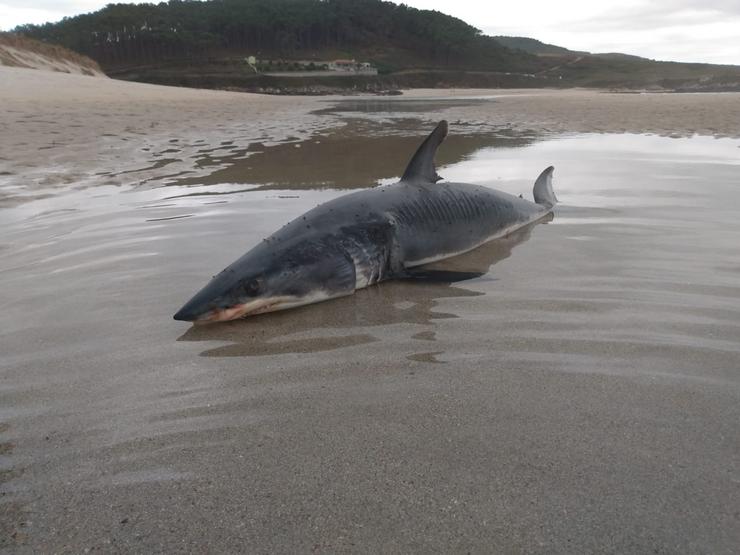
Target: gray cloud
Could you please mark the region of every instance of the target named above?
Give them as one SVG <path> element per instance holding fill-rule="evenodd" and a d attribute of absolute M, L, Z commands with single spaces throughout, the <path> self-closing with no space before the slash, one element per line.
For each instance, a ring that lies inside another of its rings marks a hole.
<path fill-rule="evenodd" d="M 104 5 L 104 3 L 98 2 L 88 2 L 72 0 L 35 0 L 31 3 L 26 0 L 3 0 L 2 5 L 15 8 L 45 10 L 53 12 L 58 12 L 68 14 L 75 14 L 84 11 L 94 4 Z M 115 3 L 113 0 L 111 3 Z"/>
<path fill-rule="evenodd" d="M 659 6 L 653 5 L 622 7 L 611 9 L 595 17 L 584 19 L 574 19 L 568 30 L 573 32 L 582 31 L 619 30 L 625 31 L 652 30 L 678 26 L 699 26 L 730 19 L 740 19 L 740 1 L 728 0 L 703 3 L 699 5 L 688 0 L 668 0 Z"/>
<path fill-rule="evenodd" d="M 597 52 L 621 52 L 661 60 L 740 64 L 740 0 L 662 0 L 658 2 L 645 1 L 630 5 L 612 4 L 592 5 L 573 0 L 557 14 L 557 20 L 529 24 L 525 21 L 504 29 L 495 27 L 495 17 L 483 29 L 489 34 L 521 34 L 573 49 Z"/>

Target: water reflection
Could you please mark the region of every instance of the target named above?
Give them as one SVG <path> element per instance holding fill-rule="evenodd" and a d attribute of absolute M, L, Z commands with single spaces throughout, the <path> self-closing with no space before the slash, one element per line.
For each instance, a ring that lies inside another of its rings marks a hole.
<path fill-rule="evenodd" d="M 370 343 L 380 340 L 372 334 L 372 327 L 401 324 L 433 326 L 437 319 L 457 318 L 456 314 L 435 311 L 440 299 L 478 296 L 484 293 L 452 285 L 457 282 L 487 276 L 492 265 L 510 256 L 514 247 L 528 239 L 536 222 L 501 239 L 494 241 L 460 256 L 425 266 L 419 276 L 400 281 L 392 281 L 358 291 L 353 295 L 327 302 L 286 311 L 265 314 L 239 321 L 208 325 L 193 325 L 177 341 L 226 341 L 228 345 L 206 349 L 200 355 L 217 357 L 263 356 L 290 353 L 315 353 Z M 427 330 L 412 336 L 417 340 L 434 342 L 437 338 L 434 330 Z M 442 352 L 416 354 L 411 356 L 438 355 Z"/>
<path fill-rule="evenodd" d="M 400 114 L 408 113 L 412 114 L 436 112 L 451 108 L 481 105 L 496 101 L 491 98 L 458 98 L 411 99 L 395 98 L 372 97 L 372 98 L 354 98 L 338 100 L 331 100 L 332 106 L 315 112 L 321 114 L 370 113 L 392 114 L 396 117 Z"/>
<path fill-rule="evenodd" d="M 227 183 L 250 184 L 252 190 L 333 188 L 352 189 L 374 186 L 381 180 L 400 176 L 428 129 L 417 122 L 407 124 L 396 122 L 391 126 L 365 122 L 354 122 L 348 126 L 306 141 L 267 146 L 259 143 L 252 144 L 248 149 L 217 156 L 205 152 L 197 161 L 198 168 L 213 168 L 213 172 L 206 176 L 176 178 L 169 183 L 176 186 L 207 185 Z M 539 138 L 535 135 L 522 135 L 503 130 L 496 133 L 457 132 L 450 135 L 437 155 L 438 166 L 448 166 L 467 160 L 475 153 L 485 148 L 509 149 L 531 145 Z"/>

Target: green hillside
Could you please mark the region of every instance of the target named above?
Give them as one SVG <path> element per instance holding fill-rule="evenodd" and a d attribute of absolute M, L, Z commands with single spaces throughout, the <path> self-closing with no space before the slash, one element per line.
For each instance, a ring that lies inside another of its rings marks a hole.
<path fill-rule="evenodd" d="M 46 42 L 61 45 L 95 59 L 107 74 L 118 78 L 175 85 L 296 93 L 335 92 L 339 90 L 380 90 L 409 87 L 515 87 L 578 86 L 648 88 L 675 88 L 691 90 L 740 90 L 740 67 L 659 62 L 631 56 L 587 54 L 521 37 L 489 37 L 463 21 L 436 11 L 417 9 L 380 0 L 171 0 L 157 4 L 111 4 L 96 12 L 71 17 L 55 23 L 20 26 L 15 32 Z M 274 75 L 270 68 L 297 68 L 312 61 L 311 68 L 319 68 L 327 61 L 342 58 L 368 62 L 378 69 L 378 76 L 310 74 Z M 267 61 L 254 70 L 245 61 L 248 56 Z"/>
<path fill-rule="evenodd" d="M 508 49 L 461 20 L 433 11 L 416 9 L 379 0 L 212 0 L 205 2 L 190 0 L 170 0 L 157 4 L 111 4 L 96 12 L 65 19 L 57 23 L 21 26 L 15 31 L 35 38 L 60 44 L 96 59 L 104 68 L 113 69 L 164 61 L 200 58 L 220 58 L 245 54 L 268 58 L 317 57 L 321 55 L 360 54 L 388 71 L 412 67 L 447 67 L 502 71 L 518 69 L 531 72 L 542 66 L 536 57 Z"/>
<path fill-rule="evenodd" d="M 533 38 L 510 36 L 495 36 L 494 39 L 501 44 L 513 50 L 520 50 L 531 54 L 540 55 L 573 55 L 586 54 L 586 52 L 575 52 L 563 47 L 545 43 Z"/>

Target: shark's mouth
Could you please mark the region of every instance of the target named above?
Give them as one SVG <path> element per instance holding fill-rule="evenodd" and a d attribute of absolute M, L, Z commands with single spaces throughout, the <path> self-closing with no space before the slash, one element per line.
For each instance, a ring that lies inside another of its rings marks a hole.
<path fill-rule="evenodd" d="M 280 310 L 291 306 L 295 306 L 297 299 L 293 297 L 280 297 L 260 299 L 256 299 L 245 303 L 241 303 L 230 307 L 213 309 L 197 319 L 197 322 L 202 323 L 223 322 L 237 319 L 253 315 Z"/>
<path fill-rule="evenodd" d="M 292 296 L 285 296 L 257 299 L 225 308 L 221 308 L 213 309 L 197 319 L 196 323 L 204 323 L 223 322 L 260 314 L 293 308 L 326 300 L 338 296 L 342 296 L 347 293 L 340 295 L 333 295 L 327 294 L 324 290 L 313 294 L 302 297 Z"/>

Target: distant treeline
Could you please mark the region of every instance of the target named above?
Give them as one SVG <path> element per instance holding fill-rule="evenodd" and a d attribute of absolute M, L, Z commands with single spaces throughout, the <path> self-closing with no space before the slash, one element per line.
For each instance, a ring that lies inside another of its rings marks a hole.
<path fill-rule="evenodd" d="M 542 64 L 535 56 L 510 50 L 461 20 L 434 11 L 422 10 L 379 0 L 211 0 L 206 2 L 191 0 L 171 0 L 157 4 L 111 4 L 96 12 L 63 19 L 56 23 L 20 26 L 15 31 L 40 40 L 60 44 L 91 57 L 106 67 L 116 67 L 230 52 L 294 56 L 313 51 L 359 52 L 382 67 L 389 64 L 394 69 L 423 65 L 502 71 L 538 69 Z"/>

